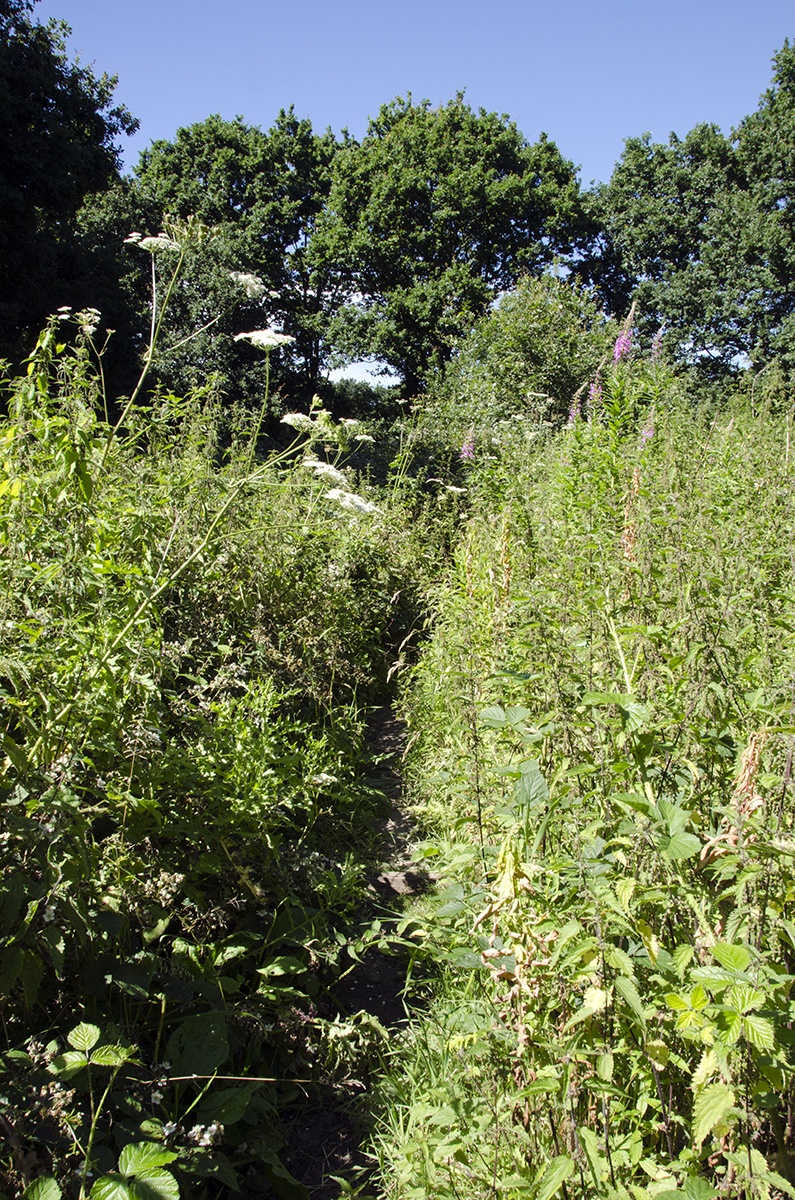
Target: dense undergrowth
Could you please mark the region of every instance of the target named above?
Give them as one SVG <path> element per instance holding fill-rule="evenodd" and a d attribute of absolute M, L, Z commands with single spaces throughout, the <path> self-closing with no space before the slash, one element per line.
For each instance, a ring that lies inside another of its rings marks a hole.
<path fill-rule="evenodd" d="M 585 1197 L 632 1199 L 795 1196 L 792 1071 L 794 662 L 792 404 L 763 379 L 719 405 L 698 403 L 657 359 L 634 358 L 626 329 L 610 364 L 602 342 L 615 336 L 578 294 L 545 322 L 542 301 L 562 299 L 559 281 L 506 302 L 423 406 L 395 421 L 336 420 L 319 405 L 284 418 L 296 441 L 262 459 L 259 415 L 220 409 L 215 389 L 132 400 L 116 426 L 109 424 L 89 312 L 52 318 L 20 378 L 8 381 L 0 441 L 0 529 L 3 751 L 0 912 L 0 1124 L 6 1145 L 0 1188 L 10 1200 L 144 1200 L 270 1193 L 297 1200 L 309 1195 L 283 1162 L 283 1114 L 314 1087 L 356 1073 L 371 1080 L 377 1126 L 370 1177 L 340 1180 L 342 1193 L 402 1198 Z M 375 919 L 364 884 L 383 807 L 364 733 L 368 707 L 392 695 L 399 680 L 408 724 L 406 783 L 427 835 L 419 850 L 441 878 L 439 893 L 397 918 Z M 390 1042 L 368 1013 L 340 1015 L 333 985 L 369 947 L 399 947 L 433 979 L 434 999 Z M 569 364 L 561 360 L 560 323 L 588 338 Z M 545 422 L 561 410 L 561 377 L 576 391 L 565 427 Z M 516 357 L 501 372 L 501 320 Z M 268 353 L 280 334 L 243 334 Z M 163 235 L 147 248 L 176 255 L 179 245 Z"/>
<path fill-rule="evenodd" d="M 281 1163 L 280 1116 L 311 1080 L 331 1080 L 348 1053 L 327 990 L 366 947 L 386 936 L 373 914 L 363 921 L 364 878 L 383 806 L 364 733 L 368 705 L 388 694 L 393 667 L 418 618 L 413 525 L 400 503 L 367 499 L 346 464 L 358 422 L 337 423 L 321 408 L 292 417 L 297 439 L 287 451 L 262 462 L 256 457 L 257 414 L 222 420 L 211 389 L 182 398 L 159 393 L 148 408 L 134 405 L 115 429 L 97 415 L 104 410 L 100 376 L 91 367 L 91 314 L 59 314 L 44 331 L 22 377 L 9 382 L 0 437 L 1 690 L 3 751 L 0 914 L 1 1126 L 7 1148 L 0 1189 L 8 1196 L 154 1197 L 223 1195 L 259 1185 L 288 1198 L 308 1195 Z M 347 1041 L 380 1036 L 354 1016 Z"/>
<path fill-rule="evenodd" d="M 795 1195 L 793 1075 L 793 754 L 795 722 L 792 405 L 774 411 L 761 389 L 749 389 L 721 410 L 702 411 L 658 361 L 632 361 L 627 340 L 558 433 L 505 425 L 492 446 L 466 446 L 470 513 L 448 577 L 435 591 L 433 637 L 424 648 L 408 694 L 412 792 L 432 835 L 423 850 L 446 881 L 440 896 L 404 925 L 441 963 L 436 1003 L 405 1034 L 383 1089 L 384 1112 L 379 1151 L 389 1197 L 478 1197 L 762 1197 Z"/>

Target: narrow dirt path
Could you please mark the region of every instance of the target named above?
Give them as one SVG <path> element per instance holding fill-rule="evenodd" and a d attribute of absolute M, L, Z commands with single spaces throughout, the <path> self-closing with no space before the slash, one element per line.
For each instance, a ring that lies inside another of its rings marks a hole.
<path fill-rule="evenodd" d="M 353 1182 L 368 1165 L 362 1149 L 368 1135 L 368 1087 L 366 1073 L 360 1078 L 313 1088 L 305 1106 L 283 1130 L 288 1143 L 280 1156 L 286 1168 L 305 1186 L 312 1200 L 336 1200 L 343 1192 L 333 1176 Z M 382 842 L 381 864 L 365 880 L 372 899 L 372 917 L 384 917 L 390 910 L 398 914 L 407 898 L 425 891 L 433 882 L 433 877 L 416 866 L 411 855 L 418 834 L 410 816 L 402 806 L 403 792 L 400 765 L 405 742 L 405 725 L 388 704 L 372 711 L 368 720 L 367 741 L 376 763 L 372 781 L 390 803 L 389 813 L 378 822 L 377 832 Z M 402 997 L 407 968 L 400 959 L 374 949 L 369 951 L 333 991 L 333 1006 L 327 1015 L 335 1011 L 343 1017 L 366 1012 L 388 1030 L 397 1027 L 407 1019 Z M 257 1200 L 269 1200 L 277 1194 L 269 1190 L 247 1193 Z"/>

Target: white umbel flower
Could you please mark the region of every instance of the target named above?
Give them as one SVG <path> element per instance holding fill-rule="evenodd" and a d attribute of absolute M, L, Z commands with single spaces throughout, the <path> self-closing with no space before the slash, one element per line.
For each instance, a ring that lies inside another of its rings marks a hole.
<path fill-rule="evenodd" d="M 326 493 L 326 498 L 338 502 L 342 508 L 353 512 L 371 515 L 382 513 L 380 508 L 355 494 L 336 487 Z"/>
<path fill-rule="evenodd" d="M 313 470 L 318 477 L 331 483 L 342 485 L 346 484 L 347 480 L 343 473 L 336 468 L 329 464 L 318 460 L 308 459 L 301 464 L 304 468 Z"/>
<path fill-rule="evenodd" d="M 268 329 L 241 333 L 234 337 L 235 341 L 245 340 L 260 349 L 268 350 L 296 341 L 293 336 L 279 333 L 272 329 Z"/>

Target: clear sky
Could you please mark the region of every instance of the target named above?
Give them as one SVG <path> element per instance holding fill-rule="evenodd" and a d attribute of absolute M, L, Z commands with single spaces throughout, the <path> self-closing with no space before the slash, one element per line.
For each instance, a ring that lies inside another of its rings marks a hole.
<path fill-rule="evenodd" d="M 531 142 L 544 130 L 580 169 L 583 184 L 608 178 L 628 136 L 649 132 L 664 142 L 672 130 L 682 136 L 700 121 L 716 122 L 726 133 L 754 108 L 771 79 L 771 57 L 787 38 L 795 38 L 794 0 L 491 0 L 338 0 L 108 0 L 40 0 L 33 13 L 38 19 L 61 18 L 71 26 L 70 53 L 120 78 L 116 95 L 140 121 L 140 132 L 125 142 L 125 163 L 130 168 L 151 140 L 173 138 L 177 129 L 217 112 L 268 129 L 280 109 L 293 104 L 299 117 L 309 117 L 316 129 L 347 127 L 358 138 L 364 134 L 369 116 L 398 94 L 442 104 L 463 89 L 470 106 L 509 114 Z"/>

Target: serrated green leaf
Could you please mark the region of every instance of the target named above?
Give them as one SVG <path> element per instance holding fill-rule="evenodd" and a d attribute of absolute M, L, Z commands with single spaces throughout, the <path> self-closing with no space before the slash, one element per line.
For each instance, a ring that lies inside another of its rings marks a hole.
<path fill-rule="evenodd" d="M 744 945 L 733 945 L 723 942 L 718 942 L 710 950 L 712 955 L 721 966 L 736 971 L 745 971 L 752 960 L 752 956 Z"/>
<path fill-rule="evenodd" d="M 489 706 L 480 712 L 479 717 L 480 722 L 488 728 L 502 728 L 506 723 L 506 714 L 504 709 L 499 706 Z"/>
<path fill-rule="evenodd" d="M 692 1137 L 696 1147 L 700 1147 L 704 1140 L 711 1131 L 734 1106 L 735 1098 L 733 1091 L 725 1084 L 718 1082 L 706 1086 L 695 1099 L 691 1127 Z"/>
<path fill-rule="evenodd" d="M 705 1179 L 696 1176 L 686 1178 L 684 1182 L 684 1193 L 688 1200 L 710 1200 L 719 1195 L 718 1190 L 714 1187 Z"/>
<path fill-rule="evenodd" d="M 685 943 L 684 945 L 676 947 L 673 953 L 673 958 L 675 969 L 680 978 L 683 978 L 686 970 L 695 953 L 694 946 Z"/>
<path fill-rule="evenodd" d="M 597 1075 L 600 1080 L 604 1082 L 610 1082 L 613 1076 L 614 1060 L 612 1053 L 606 1052 L 599 1056 L 597 1060 Z"/>
<path fill-rule="evenodd" d="M 575 1164 L 573 1160 L 564 1155 L 559 1155 L 547 1165 L 540 1177 L 538 1184 L 539 1189 L 535 1200 L 548 1200 L 557 1195 L 561 1187 L 571 1176 L 575 1170 Z"/>
<path fill-rule="evenodd" d="M 583 1125 L 577 1130 L 580 1143 L 584 1151 L 597 1190 L 601 1191 L 602 1177 L 606 1166 L 606 1162 L 599 1153 L 598 1140 L 593 1131 Z"/>
<path fill-rule="evenodd" d="M 664 850 L 665 855 L 671 860 L 685 860 L 693 857 L 701 851 L 702 844 L 699 838 L 692 834 L 681 832 L 672 836 Z"/>
<path fill-rule="evenodd" d="M 136 1175 L 135 1179 L 128 1184 L 129 1193 L 131 1200 L 179 1200 L 179 1187 L 175 1177 L 166 1171 L 157 1169 L 148 1169 Z"/>
<path fill-rule="evenodd" d="M 96 1180 L 90 1191 L 90 1200 L 131 1200 L 131 1194 L 129 1190 L 127 1181 L 121 1176 L 113 1174 L 104 1176 Z"/>
<path fill-rule="evenodd" d="M 50 1070 L 56 1074 L 63 1074 L 68 1075 L 73 1074 L 85 1067 L 88 1062 L 87 1056 L 79 1051 L 66 1051 L 64 1054 L 60 1055 L 53 1060 L 50 1066 Z"/>
<path fill-rule="evenodd" d="M 177 1154 L 165 1149 L 159 1144 L 148 1142 L 139 1142 L 126 1145 L 121 1152 L 119 1159 L 119 1170 L 125 1175 L 136 1175 L 140 1172 L 148 1169 L 161 1167 L 177 1159 Z"/>
<path fill-rule="evenodd" d="M 61 1200 L 62 1194 L 61 1190 L 57 1182 L 53 1177 L 47 1176 L 41 1176 L 30 1184 L 25 1190 L 23 1194 L 23 1200 Z"/>
<path fill-rule="evenodd" d="M 67 1035 L 67 1040 L 73 1048 L 80 1051 L 87 1052 L 91 1050 L 98 1040 L 100 1036 L 100 1029 L 93 1024 L 81 1023 L 73 1029 Z"/>
<path fill-rule="evenodd" d="M 99 1047 L 93 1052 L 90 1059 L 92 1065 L 107 1066 L 116 1066 L 130 1059 L 133 1055 L 134 1051 L 115 1044 Z"/>
<path fill-rule="evenodd" d="M 734 984 L 728 990 L 725 997 L 725 1003 L 734 1010 L 743 1014 L 759 1008 L 764 1002 L 766 997 L 764 992 L 747 984 Z"/>
<path fill-rule="evenodd" d="M 773 1024 L 768 1020 L 754 1013 L 746 1015 L 743 1019 L 745 1036 L 755 1048 L 762 1050 L 773 1050 L 775 1046 L 775 1033 Z"/>
<path fill-rule="evenodd" d="M 644 1008 L 635 981 L 625 976 L 617 976 L 615 979 L 615 988 L 634 1012 L 639 1019 L 644 1031 L 646 1026 L 646 1017 Z"/>

